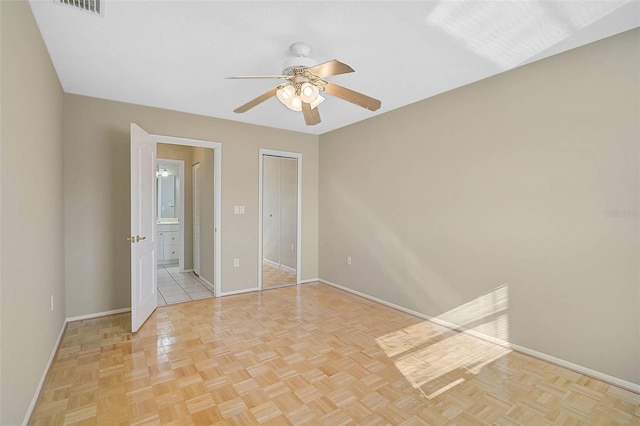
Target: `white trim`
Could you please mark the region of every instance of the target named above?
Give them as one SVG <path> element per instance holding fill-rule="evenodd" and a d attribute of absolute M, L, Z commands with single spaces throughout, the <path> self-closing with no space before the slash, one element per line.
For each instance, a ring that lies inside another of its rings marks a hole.
<path fill-rule="evenodd" d="M 96 318 L 106 316 L 123 313 L 130 312 L 132 308 L 124 308 L 113 310 L 95 313 L 77 316 L 65 318 L 67 323 L 82 320 Z"/>
<path fill-rule="evenodd" d="M 209 287 L 210 290 L 214 292 L 214 296 L 215 294 L 215 287 L 213 284 L 203 277 L 199 275 L 197 275 L 197 279 L 201 281 L 205 286 Z"/>
<path fill-rule="evenodd" d="M 317 278 L 311 278 L 313 279 L 308 279 L 300 281 L 299 284 L 306 284 L 315 282 L 319 282 L 319 279 Z"/>
<path fill-rule="evenodd" d="M 226 292 L 219 294 L 220 297 L 224 296 L 228 296 L 247 293 L 259 291 L 261 290 L 257 287 L 253 288 L 238 290 Z"/>
<path fill-rule="evenodd" d="M 173 163 L 178 165 L 179 173 L 179 189 L 178 216 L 180 237 L 179 254 L 179 271 L 184 273 L 184 242 L 185 222 L 185 218 L 184 214 L 185 210 L 185 205 L 184 201 L 186 197 L 185 194 L 185 166 L 183 160 L 178 160 L 162 158 L 156 158 L 156 164 L 159 162 Z M 158 264 L 164 264 L 163 261 L 159 261 Z"/>
<path fill-rule="evenodd" d="M 280 269 L 286 272 L 292 273 L 296 273 L 297 276 L 297 270 L 293 268 L 287 266 L 283 264 L 281 264 L 279 269 Z M 297 279 L 298 284 L 299 283 L 299 279 Z"/>
<path fill-rule="evenodd" d="M 338 284 L 322 279 L 318 279 L 318 281 L 325 284 L 395 309 L 435 323 L 473 336 L 517 351 L 543 360 L 551 363 L 603 381 L 640 394 L 640 384 L 633 383 L 574 363 L 515 344 L 460 326 L 395 304 Z"/>
<path fill-rule="evenodd" d="M 263 262 L 268 264 L 269 265 L 279 269 L 280 265 L 279 263 L 269 259 L 265 258 L 263 258 Z"/>
<path fill-rule="evenodd" d="M 290 267 L 283 264 L 281 264 L 266 258 L 264 258 L 264 263 L 266 263 L 269 265 L 286 272 L 293 273 L 297 273 L 296 269 Z"/>
<path fill-rule="evenodd" d="M 636 384 L 589 368 L 546 354 L 515 344 L 510 343 L 510 347 L 515 350 L 523 353 L 580 373 L 631 391 L 640 394 L 640 384 Z"/>
<path fill-rule="evenodd" d="M 214 225 L 215 229 L 214 256 L 215 269 L 214 286 L 215 288 L 214 293 L 217 295 L 222 295 L 221 287 L 221 264 L 221 241 L 222 193 L 222 144 L 218 142 L 176 137 L 160 135 L 152 135 L 157 142 L 178 145 L 190 146 L 206 148 L 210 148 L 214 150 Z"/>
<path fill-rule="evenodd" d="M 33 397 L 25 415 L 22 425 L 26 426 L 28 423 L 32 414 L 41 392 L 42 388 L 47 376 L 60 344 L 68 322 L 68 320 L 65 320 L 62 325 L 60 332 L 54 345 L 52 351 L 48 360 L 45 366 L 43 373 L 39 382 L 37 386 Z"/>
<path fill-rule="evenodd" d="M 296 253 L 297 257 L 296 262 L 296 284 L 299 284 L 301 280 L 302 250 L 301 251 L 302 243 L 302 154 L 298 153 L 268 149 L 261 148 L 259 151 L 259 206 L 258 210 L 259 214 L 258 249 L 258 289 L 262 291 L 262 264 L 263 254 L 262 231 L 263 189 L 263 159 L 264 155 L 268 155 L 296 159 L 297 161 L 297 220 Z M 291 267 L 291 272 L 294 272 Z"/>

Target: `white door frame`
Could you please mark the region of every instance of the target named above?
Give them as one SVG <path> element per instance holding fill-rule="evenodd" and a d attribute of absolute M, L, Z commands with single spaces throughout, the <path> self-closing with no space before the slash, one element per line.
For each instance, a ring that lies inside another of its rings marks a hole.
<path fill-rule="evenodd" d="M 178 160 L 161 158 L 157 158 L 155 163 L 161 162 L 174 164 L 178 165 L 179 171 L 179 190 L 178 213 L 180 236 L 179 259 L 179 271 L 184 273 L 184 220 L 185 222 L 184 213 L 185 184 L 184 179 L 185 177 L 184 160 Z"/>
<path fill-rule="evenodd" d="M 161 143 L 196 147 L 209 148 L 214 150 L 214 219 L 215 234 L 214 251 L 215 275 L 214 290 L 215 296 L 221 296 L 221 237 L 222 187 L 221 177 L 222 177 L 221 169 L 222 159 L 222 144 L 218 142 L 176 137 L 160 135 L 151 135 L 157 143 Z M 185 245 L 181 244 L 182 248 Z"/>
<path fill-rule="evenodd" d="M 200 189 L 200 163 L 196 162 L 195 164 L 192 164 L 192 231 L 192 239 L 193 245 L 192 250 L 193 272 L 200 276 L 201 272 L 200 264 L 201 262 L 201 220 L 200 216 L 201 210 L 200 200 L 201 202 Z M 198 200 L 198 207 L 196 210 L 196 200 Z M 197 226 L 196 225 L 196 217 L 198 217 Z M 196 198 L 196 188 L 198 196 Z"/>
<path fill-rule="evenodd" d="M 302 153 L 297 153 L 267 149 L 260 149 L 259 154 L 259 222 L 258 245 L 258 289 L 262 291 L 263 269 L 263 199 L 263 157 L 267 155 L 295 159 L 297 160 L 297 218 L 296 253 L 297 257 L 296 262 L 296 285 L 300 284 L 301 278 L 301 239 L 302 229 L 301 225 L 302 221 Z"/>

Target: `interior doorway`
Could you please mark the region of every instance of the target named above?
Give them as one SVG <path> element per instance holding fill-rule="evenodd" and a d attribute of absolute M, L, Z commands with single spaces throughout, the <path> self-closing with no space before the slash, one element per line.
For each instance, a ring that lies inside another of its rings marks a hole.
<path fill-rule="evenodd" d="M 209 179 L 214 189 L 212 196 L 213 206 L 209 213 L 212 236 L 209 245 L 214 258 L 210 263 L 214 270 L 214 291 L 216 295 L 221 293 L 221 181 L 222 147 L 220 143 L 215 142 L 150 134 L 146 132 L 135 123 L 131 123 L 130 144 L 131 200 L 131 223 L 130 234 L 127 238 L 131 243 L 131 331 L 136 332 L 158 306 L 158 267 L 156 257 L 158 250 L 157 225 L 159 205 L 157 199 L 157 149 L 159 144 L 204 148 L 211 152 L 213 167 Z"/>
<path fill-rule="evenodd" d="M 301 154 L 270 150 L 260 150 L 260 191 L 259 288 L 266 289 L 298 284 L 300 279 L 301 184 Z"/>
<path fill-rule="evenodd" d="M 162 265 L 178 263 L 180 271 L 184 272 L 184 256 L 183 237 L 185 230 L 185 209 L 184 205 L 185 195 L 185 180 L 184 159 L 161 158 L 165 155 L 177 157 L 167 145 L 159 143 L 157 145 L 158 157 L 156 161 L 156 189 L 157 211 L 156 220 L 157 246 L 157 263 Z"/>
<path fill-rule="evenodd" d="M 158 142 L 157 147 L 157 235 L 158 247 L 157 251 L 158 267 L 157 273 L 158 305 L 170 304 L 211 297 L 215 294 L 216 273 L 215 262 L 216 257 L 215 230 L 216 215 L 215 190 L 215 149 L 198 146 L 173 144 Z"/>

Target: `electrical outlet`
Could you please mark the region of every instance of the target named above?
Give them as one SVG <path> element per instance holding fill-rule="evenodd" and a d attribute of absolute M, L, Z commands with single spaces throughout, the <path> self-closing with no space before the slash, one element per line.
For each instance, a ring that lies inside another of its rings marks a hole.
<path fill-rule="evenodd" d="M 295 244 L 291 244 L 291 251 L 295 251 Z"/>
<path fill-rule="evenodd" d="M 239 267 L 240 263 L 238 258 L 234 259 L 234 267 Z"/>
<path fill-rule="evenodd" d="M 346 259 L 346 264 L 350 266 L 352 265 L 352 261 L 351 256 L 347 256 Z"/>
<path fill-rule="evenodd" d="M 54 295 L 52 295 L 50 297 L 51 309 L 52 313 L 54 310 Z"/>

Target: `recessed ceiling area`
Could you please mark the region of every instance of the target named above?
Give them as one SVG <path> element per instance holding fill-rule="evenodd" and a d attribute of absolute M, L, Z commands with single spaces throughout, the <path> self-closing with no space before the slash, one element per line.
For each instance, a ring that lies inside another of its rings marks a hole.
<path fill-rule="evenodd" d="M 540 59 L 640 26 L 640 3 L 635 1 L 426 1 L 415 2 L 323 1 L 278 2 L 264 1 L 103 1 L 103 17 L 48 0 L 30 0 L 30 4 L 64 91 L 70 93 L 167 109 L 314 134 L 321 134 L 401 107 Z M 326 80 L 382 100 L 382 108 L 373 112 L 329 95 L 319 108 L 322 121 L 314 126 L 307 126 L 300 112 L 291 111 L 274 97 L 240 115 L 233 110 L 279 84 L 278 80 L 229 80 L 224 77 L 239 75 L 278 75 L 289 56 L 289 45 L 302 40 L 313 46 L 309 56 L 319 63 L 336 59 L 350 65 L 356 72 L 330 77 Z"/>

